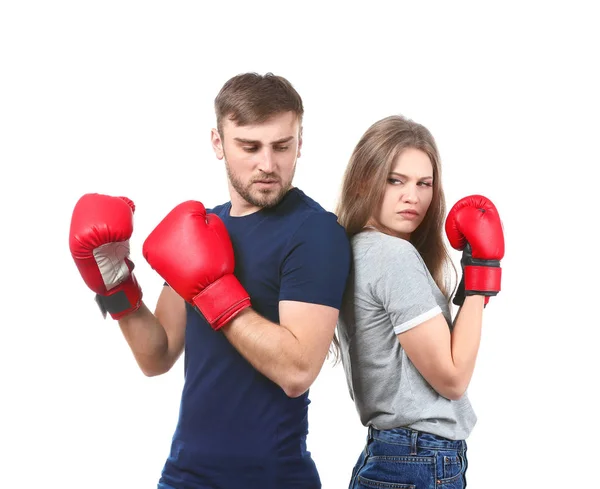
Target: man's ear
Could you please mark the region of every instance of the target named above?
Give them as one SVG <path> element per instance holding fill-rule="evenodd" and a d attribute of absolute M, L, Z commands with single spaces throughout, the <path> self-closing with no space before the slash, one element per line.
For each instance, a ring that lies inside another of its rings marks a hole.
<path fill-rule="evenodd" d="M 211 129 L 211 143 L 217 159 L 221 160 L 224 156 L 223 143 L 221 136 L 216 128 Z"/>
<path fill-rule="evenodd" d="M 299 134 L 298 148 L 297 153 L 297 154 L 298 159 L 301 155 L 301 151 L 303 139 L 302 132 L 302 127 L 300 127 Z"/>

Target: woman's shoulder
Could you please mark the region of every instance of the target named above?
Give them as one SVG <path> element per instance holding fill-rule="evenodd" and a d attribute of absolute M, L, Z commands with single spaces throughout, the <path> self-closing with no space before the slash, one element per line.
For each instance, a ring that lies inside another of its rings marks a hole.
<path fill-rule="evenodd" d="M 372 253 L 375 254 L 398 253 L 419 254 L 412 243 L 404 239 L 386 234 L 376 230 L 368 229 L 354 236 L 351 241 L 354 252 Z"/>
<path fill-rule="evenodd" d="M 353 260 L 356 267 L 361 268 L 366 267 L 374 271 L 379 274 L 391 269 L 396 269 L 400 268 L 404 269 L 417 268 L 421 270 L 425 265 L 421 256 L 413 244 L 406 240 L 401 238 L 388 235 L 375 230 L 368 230 L 355 235 L 352 239 L 352 248 Z"/>

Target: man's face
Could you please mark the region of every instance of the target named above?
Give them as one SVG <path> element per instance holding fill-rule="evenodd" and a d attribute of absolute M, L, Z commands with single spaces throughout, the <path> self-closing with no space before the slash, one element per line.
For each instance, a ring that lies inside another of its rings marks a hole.
<path fill-rule="evenodd" d="M 297 115 L 292 112 L 285 112 L 274 116 L 265 122 L 256 125 L 238 126 L 227 118 L 222 125 L 222 137 L 215 128 L 211 135 L 213 147 L 218 159 L 224 159 L 231 187 L 251 207 L 262 208 L 276 206 L 291 187 L 297 159 L 300 155 L 301 146 L 300 125 Z"/>

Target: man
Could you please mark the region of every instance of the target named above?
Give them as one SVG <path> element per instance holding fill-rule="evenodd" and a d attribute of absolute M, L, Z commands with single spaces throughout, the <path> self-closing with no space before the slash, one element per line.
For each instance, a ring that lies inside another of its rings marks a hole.
<path fill-rule="evenodd" d="M 350 264 L 349 242 L 337 218 L 292 185 L 297 159 L 301 153 L 303 102 L 293 86 L 283 77 L 250 73 L 231 78 L 222 88 L 215 101 L 217 128 L 210 133 L 216 157 L 226 163 L 230 201 L 206 211 L 200 202 L 183 202 L 165 217 L 144 243 L 144 256 L 166 282 L 153 315 L 145 305 L 128 256 L 134 205 L 128 199 L 93 194 L 82 197 L 75 207 L 71 229 L 71 251 L 86 283 L 97 293 L 97 301 L 118 323 L 142 371 L 149 377 L 167 372 L 185 349 L 185 379 L 178 423 L 158 487 L 163 489 L 206 488 L 321 488 L 318 472 L 306 446 L 309 388 L 321 369 L 333 337 Z"/>

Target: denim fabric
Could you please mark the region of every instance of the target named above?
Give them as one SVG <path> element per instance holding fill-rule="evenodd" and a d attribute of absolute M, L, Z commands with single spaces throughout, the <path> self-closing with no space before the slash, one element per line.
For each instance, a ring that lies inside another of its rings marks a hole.
<path fill-rule="evenodd" d="M 465 440 L 454 441 L 431 434 L 408 429 L 400 428 L 380 431 L 369 427 L 367 442 L 352 472 L 349 489 L 464 489 L 466 485 L 466 472 L 468 463 L 466 455 L 467 448 Z"/>

